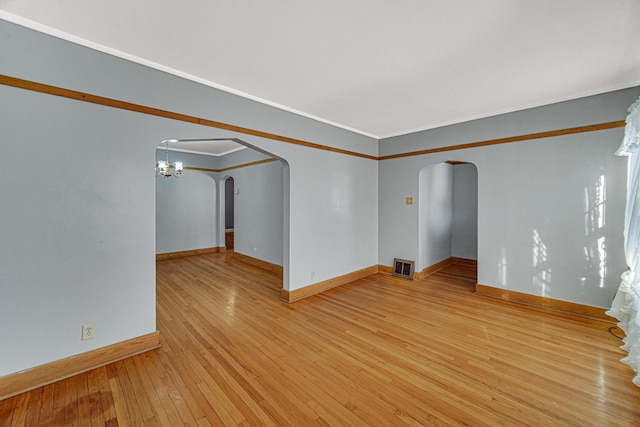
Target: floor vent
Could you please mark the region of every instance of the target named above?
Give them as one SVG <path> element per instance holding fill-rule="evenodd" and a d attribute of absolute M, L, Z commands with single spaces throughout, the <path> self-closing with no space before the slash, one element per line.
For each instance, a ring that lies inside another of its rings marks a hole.
<path fill-rule="evenodd" d="M 398 277 L 404 278 L 406 279 L 413 280 L 414 276 L 414 261 L 410 261 L 401 259 L 394 258 L 394 266 L 392 275 Z"/>

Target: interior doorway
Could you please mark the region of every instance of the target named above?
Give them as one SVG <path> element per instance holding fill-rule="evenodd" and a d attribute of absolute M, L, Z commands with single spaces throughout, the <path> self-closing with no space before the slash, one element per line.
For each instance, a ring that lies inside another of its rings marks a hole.
<path fill-rule="evenodd" d="M 235 193 L 234 182 L 234 177 L 228 177 L 225 181 L 225 247 L 227 252 L 232 252 L 234 249 L 234 224 L 235 216 L 234 197 Z"/>
<path fill-rule="evenodd" d="M 473 269 L 473 277 L 477 275 L 478 245 L 478 172 L 475 164 L 459 161 L 447 161 L 426 166 L 419 173 L 418 259 L 416 271 L 426 274 L 454 263 L 468 265 L 469 275 Z"/>
<path fill-rule="evenodd" d="M 235 257 L 277 273 L 282 277 L 282 289 L 288 290 L 289 248 L 289 167 L 286 160 L 236 138 L 207 138 L 203 139 L 172 139 L 164 146 L 166 151 L 156 150 L 156 161 L 163 160 L 169 150 L 171 162 L 182 162 L 184 171 L 179 176 L 156 181 L 156 237 L 157 244 L 161 240 L 170 242 L 173 246 L 166 248 L 156 245 L 156 260 L 231 251 Z"/>

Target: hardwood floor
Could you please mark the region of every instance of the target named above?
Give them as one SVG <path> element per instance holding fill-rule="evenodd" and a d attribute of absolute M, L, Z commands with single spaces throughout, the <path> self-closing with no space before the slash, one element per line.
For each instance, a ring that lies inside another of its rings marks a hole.
<path fill-rule="evenodd" d="M 225 244 L 226 250 L 230 252 L 234 250 L 234 231 L 232 230 L 229 230 L 225 231 Z"/>
<path fill-rule="evenodd" d="M 452 265 L 421 281 L 408 281 L 378 274 L 289 305 L 278 300 L 280 279 L 277 274 L 236 261 L 222 253 L 166 260 L 158 263 L 157 309 L 162 348 L 85 373 L 0 402 L 0 426 L 30 426 L 65 425 L 88 426 L 272 425 L 283 426 L 327 425 L 338 426 L 435 425 L 640 426 L 640 389 L 631 382 L 633 371 L 618 361 L 624 355 L 619 340 L 609 333 L 610 324 L 503 302 L 473 294 L 473 272 L 466 266 Z"/>

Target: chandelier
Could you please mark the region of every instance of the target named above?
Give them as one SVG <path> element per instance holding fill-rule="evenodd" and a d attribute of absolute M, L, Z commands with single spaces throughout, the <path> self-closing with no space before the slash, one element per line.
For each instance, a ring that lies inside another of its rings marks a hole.
<path fill-rule="evenodd" d="M 169 150 L 168 146 L 169 142 L 178 142 L 175 140 L 165 140 L 164 142 L 166 146 L 166 155 L 164 161 L 160 160 L 156 165 L 157 171 L 157 176 L 161 176 L 167 178 L 172 176 L 177 177 L 182 174 L 183 168 L 182 162 L 175 162 L 175 165 L 172 165 L 169 161 Z"/>

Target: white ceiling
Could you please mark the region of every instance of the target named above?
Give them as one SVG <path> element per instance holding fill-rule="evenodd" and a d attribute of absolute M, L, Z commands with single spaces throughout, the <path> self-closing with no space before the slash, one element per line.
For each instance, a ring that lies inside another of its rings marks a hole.
<path fill-rule="evenodd" d="M 189 0 L 123 0 L 101 1 L 73 0 L 0 0 L 0 17 L 171 72 L 374 137 L 392 136 L 623 88 L 640 85 L 640 0 L 323 0 Z"/>

